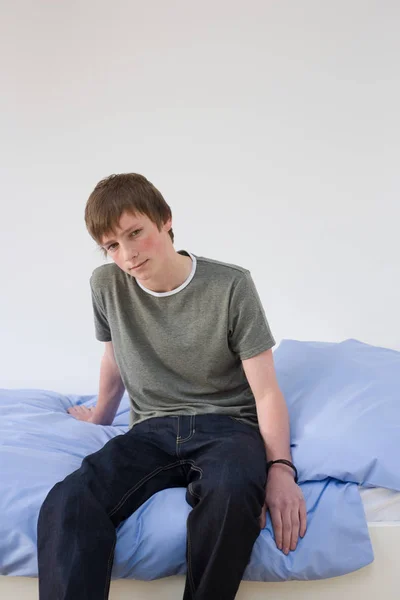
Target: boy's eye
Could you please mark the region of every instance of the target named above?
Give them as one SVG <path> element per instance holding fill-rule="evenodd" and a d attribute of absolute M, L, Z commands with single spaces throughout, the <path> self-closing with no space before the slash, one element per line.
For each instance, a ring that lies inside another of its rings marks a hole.
<path fill-rule="evenodd" d="M 130 236 L 132 237 L 136 237 L 137 236 L 133 234 L 139 234 L 142 230 L 143 229 L 139 229 L 132 232 L 131 232 Z M 115 249 L 116 243 L 114 243 L 107 247 L 107 251 L 113 251 Z"/>

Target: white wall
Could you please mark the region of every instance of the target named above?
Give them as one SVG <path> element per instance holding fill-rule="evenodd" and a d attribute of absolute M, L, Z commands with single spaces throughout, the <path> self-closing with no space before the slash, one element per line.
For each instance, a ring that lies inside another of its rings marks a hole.
<path fill-rule="evenodd" d="M 337 341 L 351 337 L 373 344 L 400 349 L 399 310 L 400 302 L 399 265 L 400 3 L 396 0 L 281 0 L 125 1 L 37 2 L 7 0 L 2 2 L 0 53 L 3 61 L 0 102 L 1 136 L 1 338 L 0 387 L 38 387 L 66 392 L 96 393 L 101 345 L 94 337 L 88 279 L 93 269 L 103 261 L 85 229 L 83 215 L 86 199 L 99 179 L 114 172 L 136 171 L 148 177 L 171 203 L 177 248 L 251 268 L 276 338 Z"/>

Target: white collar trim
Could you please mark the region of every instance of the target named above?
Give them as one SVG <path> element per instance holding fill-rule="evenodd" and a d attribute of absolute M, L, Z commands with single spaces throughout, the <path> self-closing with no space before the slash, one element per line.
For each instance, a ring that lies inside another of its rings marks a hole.
<path fill-rule="evenodd" d="M 189 252 L 187 252 L 192 260 L 192 268 L 190 273 L 188 277 L 179 287 L 167 292 L 156 292 L 144 287 L 137 279 L 136 282 L 140 288 L 144 291 L 149 294 L 157 297 L 161 297 L 170 296 L 180 292 L 182 290 L 190 283 L 194 276 L 196 269 L 197 265 L 197 261 L 196 257 Z"/>

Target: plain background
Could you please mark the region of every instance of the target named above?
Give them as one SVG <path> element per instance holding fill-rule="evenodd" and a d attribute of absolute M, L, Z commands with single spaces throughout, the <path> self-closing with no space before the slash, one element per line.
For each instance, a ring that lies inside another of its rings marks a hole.
<path fill-rule="evenodd" d="M 396 0 L 258 0 L 88 1 L 2 0 L 0 21 L 1 91 L 0 100 L 1 150 L 0 198 L 1 202 L 0 387 L 37 388 L 76 393 L 97 393 L 102 344 L 95 340 L 89 284 L 92 269 L 105 262 L 85 229 L 83 217 L 86 200 L 97 181 L 113 172 L 142 172 L 159 189 L 173 210 L 176 248 L 250 268 L 276 339 L 336 341 L 352 338 L 368 343 L 400 350 L 399 314 L 400 298 L 399 270 L 400 42 L 400 3 Z"/>

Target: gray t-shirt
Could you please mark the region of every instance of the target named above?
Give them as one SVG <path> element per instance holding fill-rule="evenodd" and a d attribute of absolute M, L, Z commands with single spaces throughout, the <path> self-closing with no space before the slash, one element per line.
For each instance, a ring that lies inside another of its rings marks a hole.
<path fill-rule="evenodd" d="M 130 427 L 148 418 L 168 415 L 217 413 L 231 416 L 257 426 L 257 415 L 254 397 L 242 367 L 241 360 L 250 358 L 274 346 L 275 342 L 269 327 L 262 304 L 249 271 L 241 267 L 194 255 L 182 250 L 178 253 L 192 257 L 192 272 L 183 284 L 170 292 L 157 293 L 145 288 L 132 276 L 120 269 L 115 263 L 102 265 L 94 270 L 90 280 L 94 314 L 96 338 L 101 341 L 112 341 L 117 364 L 131 404 Z"/>

